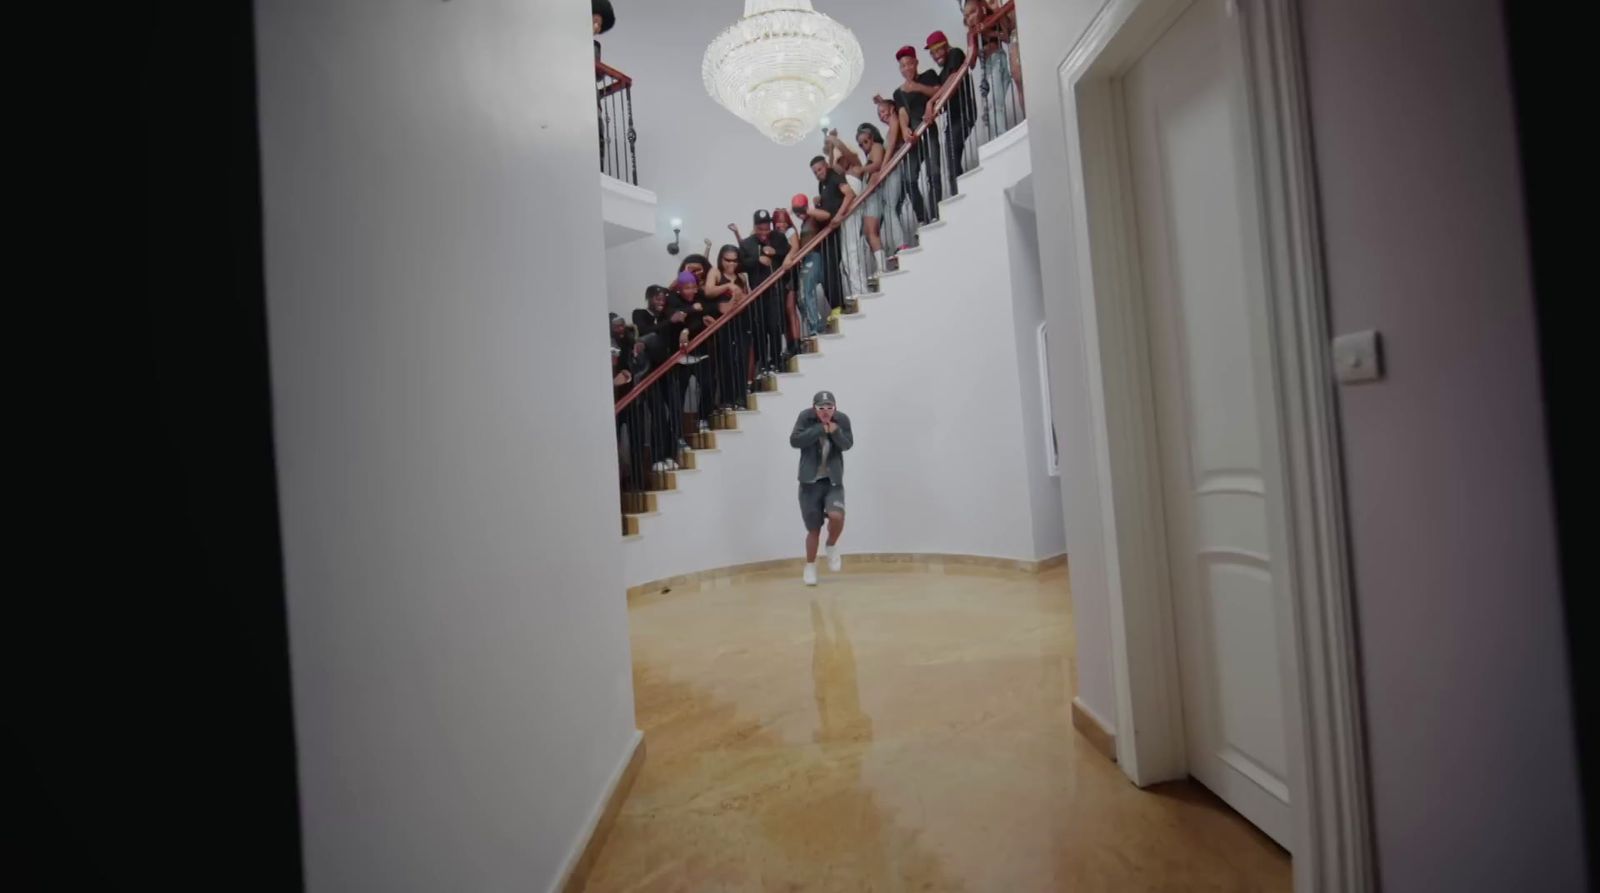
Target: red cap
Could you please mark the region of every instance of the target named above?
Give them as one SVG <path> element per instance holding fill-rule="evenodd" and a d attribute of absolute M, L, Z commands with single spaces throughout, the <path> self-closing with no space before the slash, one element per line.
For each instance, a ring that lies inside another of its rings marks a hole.
<path fill-rule="evenodd" d="M 915 48 L 909 45 L 906 45 L 897 50 L 895 57 L 897 60 L 905 56 L 916 57 L 916 52 Z"/>
<path fill-rule="evenodd" d="M 930 49 L 940 44 L 948 44 L 948 39 L 942 30 L 936 30 L 928 36 L 925 48 Z"/>
<path fill-rule="evenodd" d="M 802 209 L 807 207 L 809 203 L 809 199 L 807 195 L 802 193 L 794 195 L 791 200 L 791 208 Z"/>

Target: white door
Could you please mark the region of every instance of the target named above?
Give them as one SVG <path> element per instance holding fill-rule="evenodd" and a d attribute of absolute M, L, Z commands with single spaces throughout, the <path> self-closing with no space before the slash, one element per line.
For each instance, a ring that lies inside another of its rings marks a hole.
<path fill-rule="evenodd" d="M 1261 378 L 1257 209 L 1248 172 L 1247 121 L 1238 37 L 1222 0 L 1196 0 L 1131 68 L 1121 84 L 1135 198 L 1139 257 L 1149 325 L 1179 657 L 1187 754 L 1192 775 L 1285 847 L 1290 831 L 1284 717 L 1269 529 L 1263 433 L 1275 423 Z"/>

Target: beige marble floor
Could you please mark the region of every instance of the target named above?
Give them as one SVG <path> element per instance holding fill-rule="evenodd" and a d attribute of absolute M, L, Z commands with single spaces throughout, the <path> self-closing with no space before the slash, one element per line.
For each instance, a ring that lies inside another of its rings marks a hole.
<path fill-rule="evenodd" d="M 977 568 L 944 574 L 882 567 L 854 574 L 846 572 L 809 591 L 789 574 L 763 573 L 635 599 L 630 606 L 638 719 L 649 746 L 644 766 L 591 876 L 588 891 L 998 891 L 1289 890 L 1289 861 L 1286 853 L 1196 785 L 1178 784 L 1141 792 L 1070 727 L 1069 703 L 1075 686 L 1073 625 L 1063 569 L 1036 575 Z"/>

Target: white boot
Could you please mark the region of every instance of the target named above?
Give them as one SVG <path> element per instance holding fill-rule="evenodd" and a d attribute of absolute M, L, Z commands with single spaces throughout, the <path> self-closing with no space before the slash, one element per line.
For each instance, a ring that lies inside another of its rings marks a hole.
<path fill-rule="evenodd" d="M 875 274 L 874 272 L 874 277 L 879 277 L 888 271 L 886 263 L 885 254 L 883 248 L 873 252 Z"/>
<path fill-rule="evenodd" d="M 837 573 L 842 570 L 842 556 L 839 551 L 837 545 L 826 545 L 825 551 L 830 572 Z"/>
<path fill-rule="evenodd" d="M 805 585 L 810 586 L 816 586 L 818 583 L 818 576 L 815 562 L 809 562 L 804 565 L 803 578 Z"/>

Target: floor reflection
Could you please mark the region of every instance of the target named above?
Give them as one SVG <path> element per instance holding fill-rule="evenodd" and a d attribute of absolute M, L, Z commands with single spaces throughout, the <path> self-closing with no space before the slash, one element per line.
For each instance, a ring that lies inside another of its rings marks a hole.
<path fill-rule="evenodd" d="M 1288 857 L 1196 785 L 1181 785 L 1156 793 L 1140 792 L 1071 730 L 1072 630 L 1065 575 L 896 573 L 844 575 L 819 592 L 777 573 L 636 602 L 630 607 L 639 723 L 649 741 L 645 765 L 600 856 L 588 889 L 597 891 L 1200 890 L 1288 890 Z"/>

